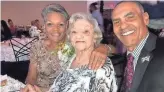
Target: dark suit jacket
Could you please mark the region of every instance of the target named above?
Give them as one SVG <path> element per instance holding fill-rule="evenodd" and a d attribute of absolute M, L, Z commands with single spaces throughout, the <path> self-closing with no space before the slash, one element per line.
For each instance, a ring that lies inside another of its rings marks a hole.
<path fill-rule="evenodd" d="M 164 92 L 164 39 L 162 38 L 157 38 L 154 34 L 150 33 L 148 38 L 142 50 L 136 65 L 135 71 L 132 84 L 131 92 Z"/>

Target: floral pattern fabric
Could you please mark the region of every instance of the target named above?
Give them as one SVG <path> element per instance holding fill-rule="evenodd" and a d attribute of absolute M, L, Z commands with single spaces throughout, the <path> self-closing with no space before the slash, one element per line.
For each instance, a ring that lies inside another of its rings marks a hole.
<path fill-rule="evenodd" d="M 53 84 L 53 82 L 58 75 L 60 74 L 61 70 L 62 69 L 60 64 L 60 60 L 59 60 L 57 55 L 52 55 L 50 51 L 47 51 L 47 50 L 44 45 L 43 42 L 43 40 L 40 40 L 34 43 L 33 44 L 31 47 L 30 58 L 30 62 L 33 63 L 37 63 L 37 76 L 36 85 L 38 85 L 40 87 L 47 89 Z"/>
<path fill-rule="evenodd" d="M 21 82 L 9 76 L 5 75 L 0 75 L 1 79 L 1 82 L 3 80 L 7 80 L 7 82 L 5 86 L 1 86 L 0 90 L 2 90 L 0 92 L 18 92 L 15 90 L 21 90 L 19 89 L 26 87 L 24 86 L 26 85 Z"/>
<path fill-rule="evenodd" d="M 10 42 L 10 40 L 8 40 L 4 43 L 5 42 L 1 42 L 1 55 L 0 59 L 1 61 L 10 62 L 15 62 L 16 61 L 12 46 Z M 28 43 L 32 40 L 34 39 L 30 38 L 21 38 L 23 39 L 17 38 L 13 38 L 11 40 L 13 43 L 14 44 L 20 47 L 22 47 L 22 45 L 21 45 L 16 42 L 12 40 L 13 39 L 19 42 L 24 45 Z M 24 61 L 29 60 L 29 56 L 25 55 L 20 57 L 19 56 L 19 61 Z M 15 50 L 18 50 L 21 49 L 15 46 L 14 47 Z M 27 47 L 30 47 L 31 45 L 32 44 L 28 44 Z"/>
<path fill-rule="evenodd" d="M 50 89 L 49 91 L 52 92 L 117 92 L 117 87 L 116 82 L 114 69 L 112 64 L 111 63 L 110 59 L 109 59 L 105 62 L 108 62 L 100 69 L 99 69 L 96 71 L 88 69 L 88 67 L 87 66 L 83 66 L 79 68 L 73 69 L 69 69 L 69 68 L 65 70 L 61 73 L 59 75 L 56 79 L 54 83 Z"/>

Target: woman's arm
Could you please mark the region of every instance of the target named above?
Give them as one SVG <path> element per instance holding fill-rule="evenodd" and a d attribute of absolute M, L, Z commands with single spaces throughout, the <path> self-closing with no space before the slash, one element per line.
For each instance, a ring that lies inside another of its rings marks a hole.
<path fill-rule="evenodd" d="M 34 85 L 36 85 L 37 75 L 37 63 L 34 63 L 30 62 L 29 67 L 28 74 L 26 78 L 26 83 Z"/>
<path fill-rule="evenodd" d="M 33 43 L 30 49 L 30 62 L 28 72 L 26 79 L 26 83 L 34 85 L 36 84 L 37 76 L 37 64 L 39 63 L 38 60 L 38 52 L 37 54 L 38 50 L 37 51 L 38 47 L 37 43 Z"/>

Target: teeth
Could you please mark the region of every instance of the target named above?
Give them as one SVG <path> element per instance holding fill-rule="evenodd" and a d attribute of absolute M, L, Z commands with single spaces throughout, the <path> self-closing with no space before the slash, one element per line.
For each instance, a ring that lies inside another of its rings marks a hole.
<path fill-rule="evenodd" d="M 60 34 L 51 34 L 54 36 L 58 36 Z"/>
<path fill-rule="evenodd" d="M 126 36 L 133 33 L 135 31 L 133 30 L 134 31 L 129 31 L 122 34 L 124 36 Z"/>
<path fill-rule="evenodd" d="M 77 41 L 78 44 L 79 42 L 82 43 L 85 41 Z"/>

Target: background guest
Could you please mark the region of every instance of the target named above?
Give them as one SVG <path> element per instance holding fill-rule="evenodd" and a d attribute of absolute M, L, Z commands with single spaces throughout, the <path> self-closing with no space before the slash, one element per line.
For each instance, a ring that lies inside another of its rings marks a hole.
<path fill-rule="evenodd" d="M 8 22 L 10 30 L 12 35 L 15 35 L 16 34 L 16 30 L 17 26 L 15 25 L 14 24 L 12 20 L 10 19 L 8 19 Z"/>
<path fill-rule="evenodd" d="M 31 26 L 29 30 L 29 33 L 31 37 L 39 37 L 40 30 L 37 30 L 36 23 L 35 21 L 31 21 Z"/>
<path fill-rule="evenodd" d="M 99 9 L 96 7 L 97 3 L 93 3 L 91 4 L 90 5 L 90 11 L 92 15 L 97 21 L 100 28 L 102 32 L 103 34 L 104 32 L 104 27 L 102 14 L 101 14 Z"/>
<path fill-rule="evenodd" d="M 3 41 L 8 40 L 12 38 L 12 35 L 10 30 L 6 22 L 7 21 L 1 20 L 1 41 Z"/>
<path fill-rule="evenodd" d="M 37 18 L 35 21 L 35 26 L 38 28 L 36 29 L 42 31 L 42 25 L 41 25 L 39 20 Z"/>

